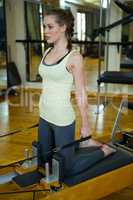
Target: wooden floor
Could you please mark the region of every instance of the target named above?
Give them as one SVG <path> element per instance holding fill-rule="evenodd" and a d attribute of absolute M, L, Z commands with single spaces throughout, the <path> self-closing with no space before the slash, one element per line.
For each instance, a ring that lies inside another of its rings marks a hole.
<path fill-rule="evenodd" d="M 11 97 L 4 99 L 0 98 L 0 136 L 3 136 L 11 132 L 17 130 L 21 130 L 18 133 L 8 136 L 0 138 L 0 166 L 6 165 L 14 161 L 24 158 L 24 149 L 27 148 L 31 151 L 31 147 L 32 141 L 37 139 L 37 128 L 27 129 L 31 126 L 38 123 L 38 102 L 40 91 L 34 91 L 28 90 L 25 92 L 21 90 L 19 96 Z M 96 115 L 96 101 L 95 97 L 90 97 L 89 95 L 88 99 L 89 105 L 88 111 L 89 119 L 92 131 L 94 137 L 102 141 L 108 141 L 111 135 L 111 131 L 116 117 L 121 99 L 111 98 L 109 100 L 109 104 L 104 110 L 102 109 L 99 115 Z M 121 191 L 104 198 L 104 200 L 133 200 L 133 186 L 125 189 Z M 129 111 L 125 110 L 123 113 L 122 119 L 119 126 L 123 129 L 127 129 L 128 128 L 133 129 L 133 111 Z M 11 200 L 13 199 L 18 200 L 22 199 L 27 200 L 32 200 L 32 193 L 25 193 L 27 194 L 4 195 L 0 196 L 0 200 Z M 9 184 L 0 185 L 0 192 L 7 191 L 13 191 L 19 189 L 12 183 L 7 183 Z M 73 96 L 72 102 L 77 115 L 76 132 L 75 134 L 77 138 L 79 137 L 80 121 L 79 114 L 75 104 L 75 100 Z M 41 199 L 48 194 L 40 192 L 36 194 L 36 199 Z M 5 172 L 13 170 L 9 168 L 0 169 L 0 175 L 3 175 Z M 89 200 L 89 195 L 86 190 L 86 196 L 88 195 Z M 37 188 L 41 189 L 41 186 L 37 186 Z M 100 109 L 103 108 L 101 104 Z M 82 200 L 82 197 L 79 198 Z"/>

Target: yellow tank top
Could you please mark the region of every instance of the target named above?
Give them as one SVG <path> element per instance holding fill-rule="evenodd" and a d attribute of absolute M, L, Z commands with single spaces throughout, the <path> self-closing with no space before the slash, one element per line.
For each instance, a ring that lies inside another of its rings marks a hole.
<path fill-rule="evenodd" d="M 72 50 L 63 57 L 60 61 L 55 64 L 49 65 L 44 62 L 44 56 L 39 66 L 39 74 L 41 75 L 42 79 L 42 93 L 40 99 L 39 105 L 40 117 L 56 125 L 61 126 L 65 126 L 71 124 L 75 119 L 75 113 L 74 111 L 70 100 L 71 96 L 71 91 L 73 83 L 73 75 L 66 69 L 66 65 L 69 57 L 70 55 L 74 50 Z"/>

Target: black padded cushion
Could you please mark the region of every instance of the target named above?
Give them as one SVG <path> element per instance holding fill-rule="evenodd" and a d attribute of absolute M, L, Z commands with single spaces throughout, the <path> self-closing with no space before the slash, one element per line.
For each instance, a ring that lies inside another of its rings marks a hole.
<path fill-rule="evenodd" d="M 113 71 L 107 71 L 103 73 L 97 81 L 98 81 L 98 84 L 102 83 L 100 82 L 106 83 L 110 83 L 125 84 L 133 84 L 133 72 L 129 72 Z"/>
<path fill-rule="evenodd" d="M 133 63 L 121 63 L 120 66 L 122 68 L 124 68 L 131 69 L 129 68 L 133 69 Z"/>
<path fill-rule="evenodd" d="M 26 174 L 19 175 L 15 177 L 12 179 L 15 183 L 21 187 L 26 187 L 32 185 L 33 185 L 39 182 L 42 177 L 43 179 L 43 176 L 39 171 L 35 170 L 35 171 L 24 173 Z"/>
<path fill-rule="evenodd" d="M 132 109 L 133 111 L 133 102 L 128 102 L 128 109 Z"/>
<path fill-rule="evenodd" d="M 83 171 L 89 169 L 87 168 L 93 166 L 98 162 L 99 162 L 104 159 L 105 159 L 103 151 L 101 151 L 101 149 L 97 147 L 88 147 L 86 148 L 80 148 L 76 151 L 75 152 L 74 158 L 73 159 L 73 163 L 70 169 L 65 171 L 65 173 L 63 173 L 68 175 L 66 176 L 71 176 L 72 174 L 72 176 L 82 172 Z"/>
<path fill-rule="evenodd" d="M 93 166 L 90 167 L 86 170 L 76 175 L 72 176 L 68 176 L 64 178 L 64 183 L 70 186 L 73 185 L 77 184 L 86 180 L 88 180 L 92 178 L 96 177 L 103 174 L 118 168 L 122 167 L 131 163 L 133 163 L 133 153 L 124 151 L 124 150 L 117 149 L 117 152 L 114 154 L 113 154 L 107 158 L 97 163 Z"/>

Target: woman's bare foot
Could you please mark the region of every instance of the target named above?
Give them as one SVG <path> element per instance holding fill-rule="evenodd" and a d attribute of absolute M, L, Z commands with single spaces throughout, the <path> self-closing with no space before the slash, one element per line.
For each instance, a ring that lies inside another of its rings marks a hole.
<path fill-rule="evenodd" d="M 105 144 L 103 144 L 101 148 L 101 149 L 104 153 L 104 155 L 105 157 L 117 151 L 113 148 L 112 148 Z"/>
<path fill-rule="evenodd" d="M 93 139 L 89 139 L 89 140 L 84 141 L 80 143 L 80 147 L 82 148 L 89 147 L 100 147 L 100 148 L 104 153 L 104 155 L 105 157 L 117 151 L 113 148 L 112 148 L 105 144 L 103 144 L 100 142 Z"/>
<path fill-rule="evenodd" d="M 80 143 L 80 147 L 85 147 L 83 148 L 88 147 L 102 147 L 102 143 L 99 142 L 93 139 L 89 139 L 89 140 L 84 141 Z"/>

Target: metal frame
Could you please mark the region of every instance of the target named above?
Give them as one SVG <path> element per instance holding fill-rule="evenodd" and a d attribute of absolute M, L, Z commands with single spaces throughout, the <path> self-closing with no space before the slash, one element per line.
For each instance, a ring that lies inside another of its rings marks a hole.
<path fill-rule="evenodd" d="M 98 52 L 99 57 L 98 62 L 98 80 L 100 78 L 101 70 L 101 64 L 102 58 L 101 60 L 102 45 L 102 34 L 100 31 L 99 36 L 99 43 L 98 47 L 99 45 Z M 103 0 L 100 0 L 100 16 L 99 27 L 102 28 L 103 13 L 103 9 L 102 4 L 103 6 Z M 99 114 L 99 110 L 100 100 L 100 84 L 98 84 L 97 97 L 97 109 L 96 113 Z"/>
<path fill-rule="evenodd" d="M 117 115 L 114 125 L 112 131 L 111 136 L 111 140 L 113 144 L 115 141 L 116 132 L 118 127 L 118 124 L 120 120 L 122 113 L 123 107 L 127 106 L 127 101 L 123 100 L 122 100 L 120 104 L 120 105 Z"/>
<path fill-rule="evenodd" d="M 128 105 L 128 102 L 126 100 L 122 100 L 120 104 L 120 105 L 117 115 L 114 125 L 112 130 L 111 137 L 111 142 L 109 142 L 124 149 L 129 151 L 133 152 L 132 148 L 130 148 L 117 142 L 116 143 L 115 137 L 117 134 L 118 133 L 117 130 L 119 126 L 118 125 L 120 121 L 122 114 L 123 109 L 125 108 L 129 109 L 128 108 L 130 109 Z M 133 137 L 133 134 L 127 133 L 122 133 L 125 135 L 129 135 L 127 136 Z"/>
<path fill-rule="evenodd" d="M 99 52 L 98 67 L 98 79 L 100 78 L 101 72 L 101 59 L 102 43 L 102 31 L 100 31 L 99 34 Z M 106 71 L 108 71 L 108 67 L 109 55 L 109 39 L 110 29 L 107 30 L 106 41 L 106 55 L 105 59 L 106 63 Z M 110 2 L 111 1 L 107 0 L 107 9 L 106 13 L 107 19 L 107 26 L 109 26 L 110 22 Z M 100 97 L 100 85 L 98 82 L 97 97 L 97 112 L 95 113 L 99 114 Z M 104 0 L 101 0 L 100 5 L 100 19 L 99 26 L 101 30 L 102 28 L 103 12 L 103 7 L 102 9 L 103 1 Z M 107 89 L 107 84 L 105 84 L 105 98 L 104 102 L 106 105 L 107 101 L 107 95 L 106 97 Z"/>

